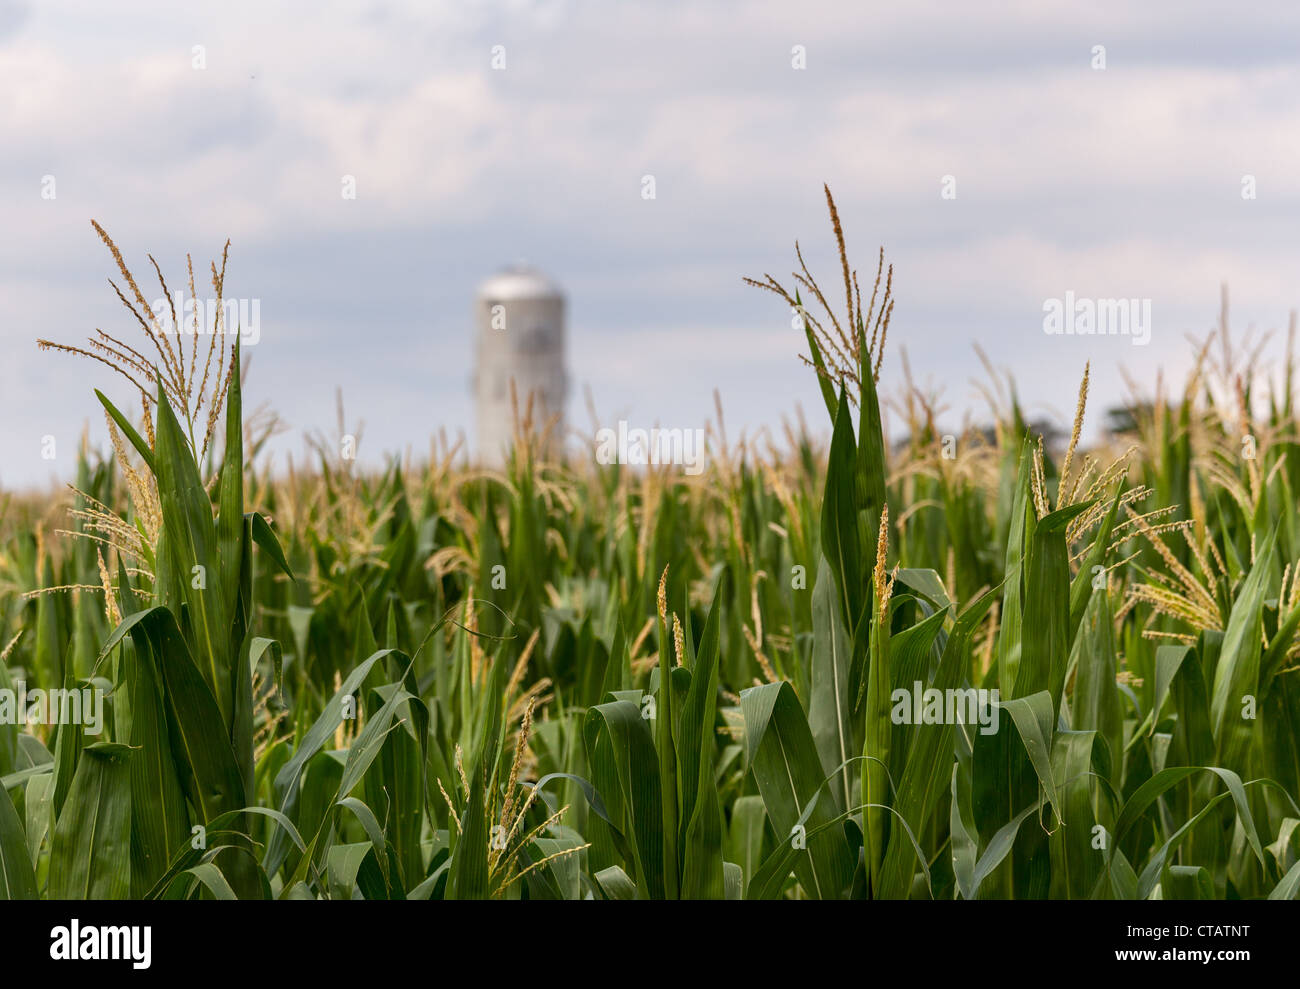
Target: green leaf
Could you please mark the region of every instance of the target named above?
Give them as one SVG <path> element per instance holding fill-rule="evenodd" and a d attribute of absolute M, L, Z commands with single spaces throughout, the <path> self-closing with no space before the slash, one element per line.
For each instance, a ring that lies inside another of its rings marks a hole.
<path fill-rule="evenodd" d="M 862 575 L 870 569 L 863 566 L 855 488 L 857 472 L 856 448 L 851 421 L 851 411 L 842 385 L 831 441 L 821 516 L 821 546 L 823 555 L 835 577 L 835 587 L 843 619 L 846 624 L 855 621 L 862 607 L 863 595 Z"/>
<path fill-rule="evenodd" d="M 742 894 L 746 892 L 749 878 L 756 873 L 763 860 L 766 813 L 761 795 L 746 795 L 737 798 L 732 805 L 728 842 L 727 859 L 735 861 L 741 871 L 742 880 L 746 887 Z"/>
<path fill-rule="evenodd" d="M 195 660 L 216 702 L 227 739 L 233 708 L 233 658 L 229 652 L 228 616 L 222 597 L 223 577 L 211 501 L 201 480 L 193 453 L 171 408 L 160 380 L 157 399 L 157 484 L 162 513 L 162 537 L 166 567 L 158 576 L 164 603 L 179 611 L 183 604 L 194 631 L 190 641 L 195 653 Z"/>
<path fill-rule="evenodd" d="M 133 617 L 139 619 L 130 626 L 143 628 L 151 646 L 147 655 L 155 664 L 154 676 L 160 677 L 160 690 L 166 701 L 169 742 L 183 790 L 205 823 L 222 813 L 247 804 L 243 781 L 217 701 L 195 662 L 171 612 L 166 607 L 157 607 Z"/>
<path fill-rule="evenodd" d="M 490 834 L 487 813 L 487 793 L 495 792 L 497 764 L 505 690 L 503 679 L 505 665 L 498 657 L 493 666 L 491 678 L 481 700 L 482 711 L 478 720 L 481 727 L 475 747 L 476 756 L 473 761 L 469 795 L 460 822 L 460 833 L 451 851 L 451 861 L 445 895 L 445 899 L 487 899 L 493 891 L 490 887 L 488 848 Z"/>
<path fill-rule="evenodd" d="M 1021 825 L 1029 816 L 1040 810 L 1042 804 L 1035 804 L 1026 808 L 996 832 L 979 858 L 972 877 L 970 899 L 978 894 L 981 884 L 1005 859 L 1014 844 Z"/>
<path fill-rule="evenodd" d="M 131 423 L 97 388 L 95 394 L 117 426 L 128 439 L 144 461 L 152 474 L 157 474 L 154 452 L 147 442 L 142 438 Z"/>
<path fill-rule="evenodd" d="M 1155 774 L 1138 788 L 1128 799 L 1121 810 L 1115 826 L 1116 841 L 1122 839 L 1129 829 L 1137 823 L 1151 804 L 1176 784 L 1197 772 L 1209 772 L 1218 777 L 1227 787 L 1228 793 L 1220 796 L 1231 796 L 1247 840 L 1259 861 L 1264 862 L 1263 851 L 1244 787 L 1240 778 L 1236 773 L 1222 767 L 1204 766 L 1166 768 Z"/>
<path fill-rule="evenodd" d="M 240 345 L 237 337 L 234 348 L 233 368 L 226 396 L 226 422 L 224 455 L 219 484 L 219 511 L 216 523 L 216 537 L 220 562 L 219 573 L 209 576 L 219 580 L 225 613 L 233 615 L 237 610 L 244 526 L 244 495 L 243 430 L 240 373 Z"/>
<path fill-rule="evenodd" d="M 679 899 L 680 893 L 679 828 L 680 830 L 676 742 L 674 738 L 674 727 L 676 718 L 673 679 L 667 659 L 671 654 L 670 633 L 662 617 L 659 621 L 659 654 L 662 659 L 658 667 L 659 679 L 656 693 L 655 740 L 660 789 L 662 842 L 663 846 L 662 861 L 664 894 L 667 899 Z"/>
<path fill-rule="evenodd" d="M 25 833 L 15 808 L 5 788 L 0 785 L 0 900 L 33 900 L 39 898 L 32 863 L 28 850 Z"/>
<path fill-rule="evenodd" d="M 1215 900 L 1214 884 L 1208 870 L 1201 866 L 1185 866 L 1175 865 L 1168 868 L 1162 883 L 1165 899 L 1188 900 Z"/>
<path fill-rule="evenodd" d="M 358 873 L 364 860 L 373 850 L 370 843 L 362 842 L 332 846 L 326 857 L 326 872 L 330 898 L 345 900 L 352 899 Z"/>
<path fill-rule="evenodd" d="M 1025 435 L 1021 447 L 1018 472 L 1013 491 L 1004 567 L 1005 579 L 998 640 L 997 682 L 1003 696 L 1009 698 L 1016 696 L 1017 679 L 1021 662 L 1024 594 L 1024 564 L 1026 556 L 1026 532 L 1031 532 L 1036 518 L 1032 509 L 1030 476 L 1032 459 L 1030 438 Z"/>
<path fill-rule="evenodd" d="M 1268 895 L 1268 900 L 1293 900 L 1300 897 L 1300 861 L 1296 861 L 1286 873 L 1280 881 Z"/>
<path fill-rule="evenodd" d="M 274 789 L 280 804 L 279 811 L 292 820 L 297 803 L 302 774 L 307 763 L 333 735 L 343 720 L 343 699 L 353 694 L 360 686 L 375 664 L 387 656 L 390 650 L 382 650 L 375 653 L 358 665 L 343 682 L 322 711 L 320 715 L 303 736 L 292 756 L 276 775 Z M 281 827 L 272 832 L 263 861 L 263 867 L 268 876 L 274 876 L 288 854 L 287 835 Z"/>
<path fill-rule="evenodd" d="M 1066 542 L 1066 529 L 1070 521 L 1091 506 L 1090 502 L 1070 506 L 1045 516 L 1033 528 L 1025 571 L 1025 591 L 1021 655 L 1013 697 L 1020 698 L 1045 690 L 1051 695 L 1053 721 L 1061 703 L 1070 648 L 1071 631 L 1069 625 L 1069 549 Z"/>
<path fill-rule="evenodd" d="M 211 892 L 215 899 L 225 901 L 232 901 L 238 899 L 233 889 L 222 871 L 213 862 L 204 862 L 196 866 L 183 871 L 187 874 L 192 875 L 197 879 Z"/>
<path fill-rule="evenodd" d="M 1097 824 L 1092 809 L 1092 749 L 1097 733 L 1093 731 L 1062 731 L 1054 737 L 1051 755 L 1053 778 L 1061 800 L 1060 825 L 1053 832 L 1050 839 L 1052 874 L 1051 896 L 1055 899 L 1087 899 L 1094 887 L 1103 865 L 1102 858 L 1092 846 L 1093 828 Z"/>
<path fill-rule="evenodd" d="M 146 611 L 130 630 L 134 650 L 123 650 L 118 666 L 129 695 L 129 724 L 126 735 L 135 751 L 129 763 L 132 801 L 132 896 L 140 896 L 153 886 L 167 868 L 172 851 L 190 836 L 190 820 L 183 785 L 173 749 L 163 685 L 159 672 L 164 663 L 158 652 L 167 639 L 151 624 L 162 616 L 150 619 Z"/>
<path fill-rule="evenodd" d="M 259 547 L 268 554 L 279 569 L 292 580 L 296 579 L 274 532 L 267 521 L 260 513 L 255 512 L 248 515 L 252 525 L 252 538 Z"/>
<path fill-rule="evenodd" d="M 46 772 L 32 777 L 27 784 L 25 797 L 27 844 L 29 856 L 34 868 L 39 860 L 40 850 L 53 822 L 52 809 L 52 801 L 54 790 L 54 773 Z"/>
<path fill-rule="evenodd" d="M 730 862 L 723 862 L 724 890 L 723 898 L 730 901 L 737 901 L 743 899 L 744 884 L 742 871 L 738 864 Z"/>
<path fill-rule="evenodd" d="M 714 778 L 714 755 L 716 747 L 715 715 L 719 681 L 719 648 L 721 603 L 725 581 L 725 570 L 717 582 L 701 640 L 691 671 L 691 683 L 682 712 L 678 747 L 678 781 L 681 792 L 680 810 L 682 833 L 679 845 L 683 859 L 680 896 L 685 899 L 723 899 L 725 894 L 723 863 L 723 821 L 721 805 Z M 685 639 L 690 639 L 689 617 Z"/>
<path fill-rule="evenodd" d="M 963 899 L 973 899 L 976 893 L 975 876 L 978 853 L 978 832 L 975 825 L 971 805 L 971 790 L 969 777 L 963 779 L 963 765 L 959 762 L 952 766 L 950 816 L 950 837 L 952 848 L 954 879 Z"/>
<path fill-rule="evenodd" d="M 953 780 L 953 753 L 955 725 L 945 723 L 934 725 L 911 725 L 906 732 L 911 738 L 895 801 L 896 810 L 914 832 L 921 833 L 934 814 L 945 789 Z M 972 638 L 995 600 L 995 595 L 991 590 L 971 604 L 959 617 L 945 644 L 939 665 L 929 687 L 942 691 L 957 689 L 965 670 L 969 669 Z M 900 830 L 891 834 L 882 868 L 879 894 L 880 898 L 903 898 L 910 892 L 915 860 L 912 844 Z M 958 854 L 960 820 L 953 817 L 953 856 Z M 935 612 L 941 622 L 944 612 Z M 975 865 L 971 849 L 970 867 Z M 967 791 L 966 804 L 969 809 L 969 795 Z"/>
<path fill-rule="evenodd" d="M 851 776 L 847 762 L 861 749 L 854 739 L 852 699 L 849 694 L 849 668 L 852 660 L 850 643 L 841 610 L 837 602 L 835 582 L 825 556 L 820 558 L 812 597 L 813 643 L 810 674 L 811 678 L 809 714 L 808 720 L 824 772 L 829 774 L 837 766 L 842 767 L 831 787 L 836 806 L 843 810 L 850 805 L 852 797 Z"/>
<path fill-rule="evenodd" d="M 1210 710 L 1217 746 L 1217 762 L 1226 768 L 1246 773 L 1248 755 L 1255 733 L 1255 721 L 1242 716 L 1244 699 L 1249 696 L 1260 706 L 1259 683 L 1262 636 L 1262 610 L 1275 554 L 1276 528 L 1263 539 L 1256 553 L 1256 559 L 1231 611 L 1218 663 L 1215 667 Z"/>
<path fill-rule="evenodd" d="M 597 872 L 593 877 L 607 900 L 632 900 L 637 898 L 637 892 L 634 884 L 623 869 L 617 866 L 613 866 Z"/>
<path fill-rule="evenodd" d="M 886 503 L 887 456 L 875 377 L 867 365 L 869 357 L 864 328 L 860 325 L 858 329 L 860 352 L 859 424 L 855 466 L 854 503 L 857 513 L 860 553 L 860 573 L 870 574 L 876 564 L 876 543 L 882 511 Z M 852 622 L 866 605 L 865 599 L 854 599 L 858 612 L 845 612 L 845 623 Z M 863 596 L 868 594 L 864 587 Z"/>
<path fill-rule="evenodd" d="M 1118 671 L 1111 610 L 1107 590 L 1103 587 L 1094 590 L 1082 616 L 1073 647 L 1073 663 L 1076 672 L 1072 703 L 1072 726 L 1079 730 L 1095 730 L 1105 741 L 1111 762 L 1112 782 L 1118 783 L 1122 775 L 1123 715 L 1115 677 Z"/>
<path fill-rule="evenodd" d="M 865 707 L 864 757 L 861 767 L 861 793 L 866 806 L 863 813 L 864 851 L 872 895 L 879 895 L 882 883 L 880 872 L 886 854 L 889 823 L 887 811 L 895 795 L 890 772 L 893 737 L 892 712 L 892 684 L 890 637 L 890 615 L 871 620 L 869 633 Z M 932 631 L 937 635 L 939 623 L 934 623 Z M 920 633 L 910 628 L 914 640 Z M 944 613 L 936 613 L 942 623 Z M 926 641 L 924 648 L 927 652 L 930 644 Z"/>
<path fill-rule="evenodd" d="M 63 808 L 56 821 L 50 853 L 49 896 L 53 899 L 122 899 L 130 894 L 130 848 L 131 820 L 129 747 L 114 743 L 95 743 L 82 750 L 73 781 Z"/>
<path fill-rule="evenodd" d="M 651 899 L 665 899 L 663 829 L 658 760 L 652 735 L 637 706 L 626 700 L 617 700 L 590 708 L 585 716 L 584 735 L 593 783 L 601 793 L 612 820 L 618 823 L 616 834 L 624 840 L 638 896 Z"/>
<path fill-rule="evenodd" d="M 1000 706 L 1011 715 L 1040 783 L 1059 821 L 1063 811 L 1051 764 L 1051 754 L 1054 718 L 1052 696 L 1046 691 L 1041 691 L 1030 696 L 1000 702 Z"/>
<path fill-rule="evenodd" d="M 795 846 L 795 825 L 800 823 L 804 809 L 821 789 L 824 775 L 808 723 L 791 686 L 783 681 L 749 688 L 741 693 L 747 759 L 779 843 L 784 846 Z M 817 899 L 840 898 L 851 880 L 855 860 L 842 828 L 835 827 L 806 840 L 806 848 L 798 850 L 792 861 L 794 870 L 807 894 Z M 831 801 L 819 802 L 803 826 L 806 834 L 835 816 Z"/>

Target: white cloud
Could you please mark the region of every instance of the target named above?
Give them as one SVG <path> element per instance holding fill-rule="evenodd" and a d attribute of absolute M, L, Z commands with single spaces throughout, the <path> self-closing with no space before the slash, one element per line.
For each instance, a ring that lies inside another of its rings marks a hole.
<path fill-rule="evenodd" d="M 0 410 L 14 426 L 0 440 L 4 483 L 45 477 L 28 432 L 74 433 L 95 412 L 81 376 L 34 350 L 34 336 L 74 340 L 121 317 L 102 278 L 114 270 L 86 221 L 101 218 L 138 270 L 152 250 L 175 282 L 186 250 L 202 265 L 231 236 L 234 295 L 258 294 L 279 328 L 259 345 L 251 387 L 271 390 L 295 427 L 329 424 L 334 384 L 372 409 L 368 447 L 416 445 L 438 424 L 470 428 L 468 309 L 475 282 L 520 253 L 564 275 L 572 292 L 574 367 L 650 418 L 711 409 L 713 383 L 744 416 L 775 423 L 796 396 L 817 396 L 778 301 L 740 286 L 741 275 L 788 274 L 798 236 L 813 269 L 837 284 L 820 182 L 835 189 L 855 262 L 866 272 L 881 242 L 897 267 L 894 339 L 908 344 L 917 375 L 940 374 L 963 405 L 973 338 L 1017 373 L 1030 403 L 1072 394 L 1082 356 L 1094 357 L 1096 394 L 1120 397 L 1113 361 L 1174 368 L 1184 330 L 1204 331 L 1216 316 L 1219 282 L 1230 281 L 1241 324 L 1281 325 L 1294 304 L 1300 113 L 1292 98 L 1300 73 L 1284 43 L 1300 12 L 1267 8 L 1224 22 L 1211 3 L 954 5 L 758 4 L 353 4 L 337 1 L 299 9 L 243 1 L 201 11 L 155 1 L 89 8 L 68 1 L 0 12 L 0 134 L 7 135 L 0 185 L 9 236 L 0 239 L 0 331 L 7 346 Z M 1041 334 L 1041 302 L 1064 291 L 1153 298 L 1159 327 L 1152 348 L 1116 353 L 1115 341 L 1061 343 Z M 1088 68 L 1092 44 L 1107 44 L 1107 70 Z M 790 69 L 791 45 L 807 45 L 808 70 Z M 1259 200 L 1240 199 L 1242 174 L 1257 176 Z M 958 200 L 939 199 L 940 177 L 956 176 Z M 489 68 L 491 45 L 506 45 L 508 69 Z M 43 175 L 56 175 L 58 200 L 40 199 Z M 340 197 L 342 175 L 357 176 L 357 201 Z M 658 199 L 640 198 L 644 173 L 656 175 Z M 207 69 L 190 67 L 194 44 L 206 46 Z"/>

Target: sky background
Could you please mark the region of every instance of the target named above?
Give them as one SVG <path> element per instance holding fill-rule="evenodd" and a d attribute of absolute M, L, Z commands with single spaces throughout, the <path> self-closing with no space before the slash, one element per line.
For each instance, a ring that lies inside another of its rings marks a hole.
<path fill-rule="evenodd" d="M 730 433 L 776 426 L 800 404 L 817 430 L 825 421 L 812 372 L 797 361 L 803 341 L 779 300 L 740 281 L 768 271 L 788 283 L 796 239 L 828 291 L 841 285 L 821 184 L 835 192 L 854 265 L 872 274 L 880 245 L 895 268 L 895 307 L 881 385 L 896 394 L 904 348 L 918 384 L 944 392 L 952 428 L 984 407 L 971 379 L 984 380 L 972 343 L 1012 374 L 1030 414 L 1070 418 L 1084 361 L 1092 360 L 1093 424 L 1127 393 L 1120 366 L 1148 387 L 1191 366 L 1189 333 L 1204 334 L 1217 320 L 1221 282 L 1230 284 L 1234 328 L 1277 329 L 1280 356 L 1289 311 L 1300 304 L 1300 5 L 1198 2 L 1088 3 L 636 2 L 192 3 L 0 1 L 0 406 L 0 488 L 70 479 L 84 423 L 97 443 L 106 435 L 92 386 L 136 410 L 130 386 L 104 367 L 35 348 L 37 336 L 78 344 L 98 326 L 118 336 L 138 333 L 105 280 L 118 274 L 89 220 L 105 225 L 142 282 L 152 252 L 176 289 L 189 251 L 202 268 L 232 239 L 226 295 L 261 301 L 261 340 L 251 349 L 245 408 L 269 400 L 291 428 L 275 444 L 276 463 L 302 455 L 304 433 L 335 429 L 335 388 L 342 388 L 349 421 L 365 420 L 359 460 L 376 465 L 388 451 L 424 454 L 439 427 L 473 438 L 471 308 L 476 284 L 505 264 L 527 257 L 569 293 L 570 423 L 589 429 L 583 390 L 589 387 L 603 422 L 672 428 L 704 425 L 719 389 Z M 1152 299 L 1151 344 L 1138 348 L 1126 337 L 1052 337 L 1043 332 L 1043 302 L 1065 294 Z M 356 176 L 356 200 L 341 197 L 342 175 Z M 1255 175 L 1257 199 L 1242 199 L 1242 176 Z M 957 198 L 940 198 L 943 176 L 955 177 Z M 491 68 L 493 45 L 505 46 L 506 69 Z M 42 459 L 43 437 L 56 437 L 56 459 Z M 655 176 L 656 199 L 641 198 L 645 174 Z M 1105 45 L 1106 69 L 1093 69 L 1093 46 Z M 806 69 L 792 68 L 793 46 L 804 45 Z M 55 176 L 56 199 L 42 198 L 44 176 Z M 204 46 L 206 68 L 193 68 L 194 46 Z"/>

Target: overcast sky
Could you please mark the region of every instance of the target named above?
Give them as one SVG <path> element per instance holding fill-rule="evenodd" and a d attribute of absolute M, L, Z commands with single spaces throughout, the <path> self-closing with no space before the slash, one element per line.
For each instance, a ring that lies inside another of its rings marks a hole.
<path fill-rule="evenodd" d="M 119 336 L 134 331 L 105 280 L 117 271 L 89 223 L 100 220 L 142 279 L 151 251 L 177 287 L 188 251 L 204 266 L 232 239 L 226 295 L 261 301 L 261 337 L 249 355 L 248 407 L 269 398 L 291 427 L 278 449 L 301 453 L 303 432 L 334 429 L 334 389 L 342 387 L 349 419 L 364 419 L 363 462 L 410 447 L 422 454 L 439 426 L 473 436 L 471 307 L 475 285 L 504 264 L 527 257 L 568 291 L 572 423 L 586 427 L 585 385 L 604 420 L 673 427 L 703 425 L 719 388 L 731 431 L 776 424 L 800 402 L 818 429 L 824 419 L 812 374 L 796 360 L 803 341 L 777 299 L 744 286 L 740 277 L 768 272 L 788 281 L 795 238 L 826 285 L 840 285 L 821 183 L 835 191 L 854 264 L 872 271 L 879 245 L 895 265 L 896 305 L 881 385 L 897 388 L 903 347 L 919 382 L 942 389 L 954 412 L 977 407 L 975 342 L 1013 374 L 1031 413 L 1069 417 L 1084 360 L 1093 360 L 1094 418 L 1125 394 L 1120 365 L 1144 382 L 1188 367 L 1187 332 L 1203 334 L 1217 319 L 1221 282 L 1230 284 L 1234 326 L 1282 329 L 1300 298 L 1300 7 L 1280 4 L 815 2 L 251 3 L 0 1 L 0 413 L 0 487 L 69 478 L 82 424 L 104 436 L 92 385 L 135 408 L 129 388 L 106 369 L 35 348 L 37 336 L 77 343 L 99 326 Z M 1045 299 L 1079 296 L 1151 299 L 1151 339 L 1047 336 L 1043 327 Z M 60 455 L 42 460 L 42 437 L 53 435 Z M 356 199 L 342 197 L 342 176 L 355 175 Z M 642 198 L 642 176 L 655 176 L 655 199 Z M 1242 198 L 1245 175 L 1254 176 L 1256 199 Z M 944 175 L 955 180 L 956 199 L 942 197 Z M 491 67 L 496 45 L 504 47 L 505 69 Z"/>

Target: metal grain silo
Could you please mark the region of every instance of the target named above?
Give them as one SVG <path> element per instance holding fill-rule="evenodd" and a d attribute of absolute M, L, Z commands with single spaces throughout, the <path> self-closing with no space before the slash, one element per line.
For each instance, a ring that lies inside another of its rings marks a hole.
<path fill-rule="evenodd" d="M 564 435 L 564 406 L 567 393 L 565 354 L 565 298 L 559 287 L 535 268 L 518 263 L 489 278 L 480 285 L 474 302 L 477 339 L 474 385 L 476 394 L 478 457 L 483 464 L 502 464 L 514 433 L 510 382 L 514 381 L 521 418 L 532 394 L 535 430 L 558 418 L 553 436 L 562 443 Z"/>

